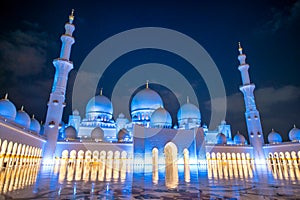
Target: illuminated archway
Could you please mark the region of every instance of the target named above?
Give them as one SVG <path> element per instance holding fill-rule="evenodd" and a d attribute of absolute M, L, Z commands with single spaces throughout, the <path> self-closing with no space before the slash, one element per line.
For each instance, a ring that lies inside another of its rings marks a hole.
<path fill-rule="evenodd" d="M 92 156 L 93 154 L 92 159 L 93 164 L 98 164 L 99 160 L 99 151 L 95 150 L 95 152 L 94 150 Z"/>
<path fill-rule="evenodd" d="M 106 168 L 106 180 L 110 181 L 112 177 L 113 160 L 113 155 L 114 155 L 112 151 L 108 151 L 107 153 Z"/>
<path fill-rule="evenodd" d="M 152 165 L 154 166 L 158 165 L 158 150 L 156 147 L 152 149 Z"/>
<path fill-rule="evenodd" d="M 185 182 L 190 182 L 190 175 L 189 160 L 189 152 L 187 148 L 186 147 L 183 151 L 184 157 L 184 178 Z"/>
<path fill-rule="evenodd" d="M 18 146 L 18 147 L 16 155 L 15 165 L 19 165 L 20 163 L 20 159 L 22 147 L 22 146 L 21 142 Z"/>
<path fill-rule="evenodd" d="M 177 164 L 177 157 L 178 151 L 177 147 L 174 143 L 170 142 L 166 144 L 164 149 L 165 159 L 165 163 L 166 165 L 171 164 Z"/>
<path fill-rule="evenodd" d="M 76 154 L 77 154 L 76 150 L 71 150 L 70 155 L 69 163 L 72 165 L 76 163 Z"/>
<path fill-rule="evenodd" d="M 15 164 L 16 156 L 18 145 L 18 143 L 14 143 L 12 149 L 11 157 L 9 163 L 8 167 L 9 166 L 14 166 Z"/>
<path fill-rule="evenodd" d="M 174 143 L 170 142 L 166 144 L 164 149 L 165 159 L 165 165 L 166 169 L 165 176 L 165 182 L 167 187 L 169 188 L 173 188 L 177 187 L 178 183 L 178 172 L 177 159 L 177 155 L 178 151 L 176 146 Z"/>
<path fill-rule="evenodd" d="M 156 147 L 152 149 L 152 180 L 154 184 L 157 184 L 158 182 L 159 177 L 158 174 L 158 161 L 159 163 L 158 156 L 158 150 Z"/>
<path fill-rule="evenodd" d="M 13 146 L 13 142 L 11 140 L 8 144 L 5 155 L 4 162 L 4 166 L 8 166 L 9 164 L 9 162 L 11 158 L 11 154 Z"/>
<path fill-rule="evenodd" d="M 119 178 L 120 164 L 120 155 L 121 155 L 119 151 L 115 151 L 114 153 L 113 168 L 113 177 L 114 179 L 118 179 Z"/>
<path fill-rule="evenodd" d="M 127 163 L 127 153 L 126 151 L 122 151 L 121 154 L 121 160 L 120 167 L 121 165 L 120 169 L 121 167 L 120 171 L 120 175 L 121 181 L 124 181 L 126 177 Z"/>

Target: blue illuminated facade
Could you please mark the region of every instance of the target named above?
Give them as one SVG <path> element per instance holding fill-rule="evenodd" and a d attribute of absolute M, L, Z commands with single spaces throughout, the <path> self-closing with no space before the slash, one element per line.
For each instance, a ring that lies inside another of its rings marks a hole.
<path fill-rule="evenodd" d="M 86 112 L 83 117 L 76 109 L 69 118 L 69 122 L 65 124 L 61 122 L 65 100 L 65 96 L 68 74 L 73 67 L 73 63 L 69 60 L 72 45 L 75 41 L 72 34 L 75 29 L 73 22 L 74 17 L 73 12 L 65 26 L 66 32 L 61 36 L 62 44 L 60 57 L 53 61 L 56 71 L 54 77 L 53 87 L 50 96 L 45 123 L 42 127 L 34 117 L 30 118 L 23 108 L 17 111 L 13 103 L 9 101 L 7 95 L 0 102 L 0 139 L 5 140 L 22 142 L 40 149 L 44 164 L 54 163 L 55 158 L 60 158 L 64 155 L 71 156 L 74 151 L 76 156 L 81 156 L 83 151 L 85 157 L 92 156 L 97 152 L 108 157 L 133 159 L 132 164 L 143 165 L 152 164 L 156 158 L 156 163 L 164 165 L 167 161 L 166 155 L 170 151 L 176 154 L 176 163 L 183 164 L 188 157 L 189 164 L 206 164 L 206 160 L 214 157 L 222 159 L 231 157 L 236 154 L 253 161 L 257 164 L 264 164 L 269 156 L 273 156 L 275 151 L 298 152 L 300 148 L 300 131 L 296 126 L 289 132 L 290 142 L 283 142 L 280 134 L 273 131 L 268 135 L 268 144 L 265 144 L 260 118 L 255 102 L 254 91 L 255 85 L 251 83 L 248 71 L 249 66 L 246 62 L 246 56 L 239 45 L 239 58 L 240 63 L 238 67 L 241 73 L 242 83 L 240 89 L 244 95 L 246 109 L 245 114 L 249 138 L 249 143 L 240 132 L 232 138 L 230 125 L 223 120 L 215 130 L 208 130 L 206 126 L 201 126 L 201 113 L 198 107 L 188 101 L 179 108 L 177 115 L 179 127 L 172 127 L 172 119 L 169 112 L 165 108 L 162 99 L 158 93 L 149 87 L 148 81 L 145 88 L 133 96 L 130 107 L 131 119 L 125 118 L 124 114 L 120 113 L 117 119 L 113 120 L 113 105 L 109 98 L 103 95 L 101 90 L 100 94 L 92 97 L 86 106 Z"/>

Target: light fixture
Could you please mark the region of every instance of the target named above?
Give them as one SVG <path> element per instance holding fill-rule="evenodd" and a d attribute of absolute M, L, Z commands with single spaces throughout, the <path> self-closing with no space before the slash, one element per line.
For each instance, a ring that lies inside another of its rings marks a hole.
<path fill-rule="evenodd" d="M 52 128 L 55 126 L 55 122 L 54 121 L 50 121 L 49 123 L 49 127 Z"/>
<path fill-rule="evenodd" d="M 58 100 L 54 100 L 52 101 L 54 105 L 58 105 L 59 101 Z"/>

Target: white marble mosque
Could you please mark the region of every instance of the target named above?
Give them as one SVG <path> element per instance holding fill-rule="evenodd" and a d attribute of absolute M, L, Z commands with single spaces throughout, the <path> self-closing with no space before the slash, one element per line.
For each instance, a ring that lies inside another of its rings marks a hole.
<path fill-rule="evenodd" d="M 23 107 L 17 110 L 13 102 L 9 100 L 7 94 L 0 102 L 0 167 L 9 166 L 35 165 L 41 163 L 45 165 L 59 164 L 63 165 L 72 164 L 78 166 L 82 163 L 89 163 L 101 166 L 108 163 L 115 168 L 126 170 L 133 170 L 148 169 L 148 165 L 154 166 L 150 170 L 155 172 L 160 165 L 170 166 L 183 164 L 188 165 L 208 165 L 215 162 L 226 162 L 232 164 L 247 163 L 253 165 L 279 163 L 300 165 L 300 130 L 295 126 L 288 132 L 290 141 L 282 141 L 281 135 L 273 130 L 268 135 L 268 141 L 264 141 L 264 135 L 254 96 L 255 85 L 251 82 L 248 71 L 249 66 L 246 62 L 246 57 L 240 44 L 238 58 L 240 65 L 236 68 L 241 72 L 242 82 L 240 89 L 244 96 L 245 106 L 245 118 L 248 131 L 249 141 L 240 133 L 232 135 L 230 125 L 223 120 L 215 130 L 210 130 L 201 123 L 201 114 L 199 108 L 187 99 L 186 103 L 181 106 L 177 114 L 177 126 L 172 126 L 173 122 L 170 113 L 166 110 L 160 95 L 149 86 L 147 81 L 145 88 L 133 96 L 130 107 L 131 119 L 125 118 L 124 114 L 120 113 L 117 118 L 113 120 L 113 105 L 109 98 L 103 95 L 101 90 L 100 94 L 90 99 L 86 106 L 85 115 L 74 110 L 67 123 L 62 125 L 61 121 L 65 102 L 65 97 L 68 74 L 73 67 L 73 63 L 69 59 L 71 51 L 71 47 L 75 40 L 72 34 L 75 29 L 73 22 L 74 16 L 72 12 L 65 26 L 66 31 L 61 37 L 62 45 L 59 59 L 54 59 L 53 63 L 56 69 L 53 85 L 48 104 L 48 109 L 45 122 L 42 126 L 34 117 L 30 117 Z M 213 176 L 213 168 L 208 167 L 208 173 Z M 166 179 L 176 177 L 176 173 L 170 176 L 166 174 Z"/>

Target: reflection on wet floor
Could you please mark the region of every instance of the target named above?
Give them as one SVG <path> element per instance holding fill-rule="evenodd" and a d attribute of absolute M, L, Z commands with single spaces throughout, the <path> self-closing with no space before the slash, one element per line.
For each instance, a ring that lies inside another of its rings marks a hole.
<path fill-rule="evenodd" d="M 253 171 L 254 167 L 253 165 L 249 163 L 239 164 L 229 164 L 225 162 L 217 162 L 213 163 L 209 163 L 207 166 L 208 179 L 234 179 L 241 178 L 239 179 L 248 178 L 253 178 Z"/>
<path fill-rule="evenodd" d="M 0 173 L 0 190 L 2 193 L 6 193 L 11 191 L 25 188 L 27 186 L 34 184 L 36 181 L 37 175 L 39 170 L 39 166 L 21 166 L 17 167 L 9 167 L 3 168 L 1 172 Z"/>
<path fill-rule="evenodd" d="M 274 179 L 283 180 L 288 180 L 293 181 L 300 180 L 300 174 L 299 165 L 297 164 L 282 164 L 278 163 L 280 164 L 268 165 L 268 167 L 271 171 L 274 178 Z"/>
<path fill-rule="evenodd" d="M 165 166 L 152 165 L 148 167 L 152 173 L 132 173 L 132 167 L 125 160 L 119 159 L 118 161 L 111 159 L 107 159 L 103 162 L 63 162 L 59 165 L 56 165 L 47 172 L 43 172 L 44 169 L 37 166 L 19 166 L 3 168 L 0 174 L 0 190 L 6 197 L 34 199 L 46 199 L 57 198 L 70 199 L 93 196 L 99 198 L 113 199 L 115 197 L 122 199 L 172 199 L 177 198 L 182 199 L 193 198 L 197 199 L 240 198 L 256 198 L 258 195 L 268 197 L 272 196 L 278 199 L 292 198 L 300 198 L 300 174 L 299 165 L 291 164 L 270 164 L 266 167 L 258 167 L 249 163 L 234 164 L 226 162 L 210 162 L 201 168 L 198 166 L 169 164 Z"/>
<path fill-rule="evenodd" d="M 128 164 L 126 159 L 113 159 L 109 158 L 101 160 L 98 162 L 63 162 L 59 165 L 55 165 L 54 169 L 54 173 L 59 173 L 59 183 L 62 184 L 65 180 L 70 181 L 74 181 L 72 180 L 79 181 L 81 180 L 86 181 L 94 181 L 92 182 L 101 181 L 112 181 L 112 180 L 116 181 L 120 180 L 121 182 L 125 182 L 127 172 L 131 171 L 131 166 Z"/>

